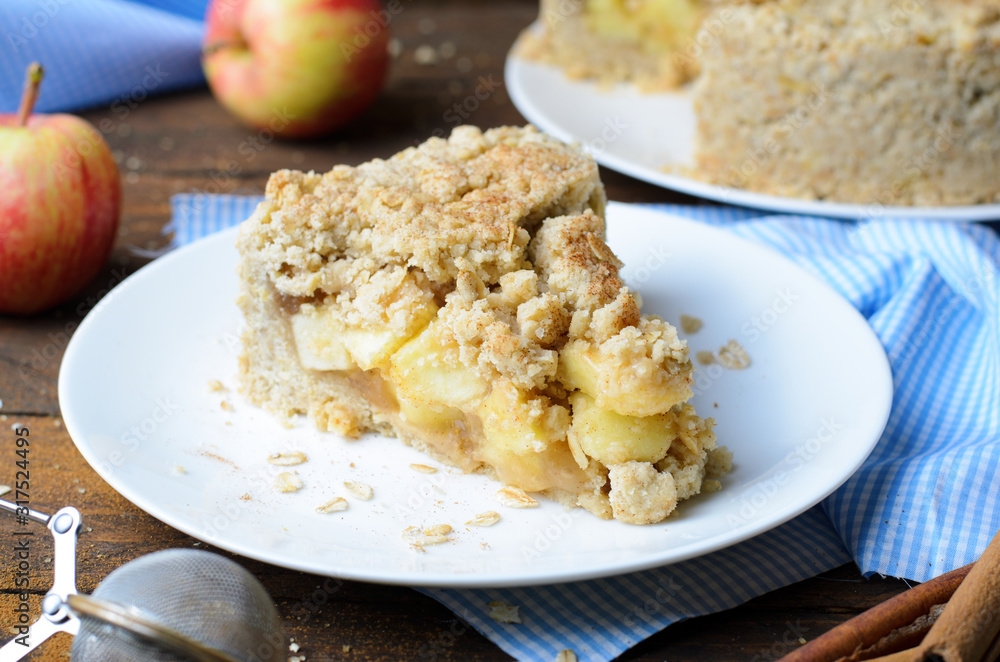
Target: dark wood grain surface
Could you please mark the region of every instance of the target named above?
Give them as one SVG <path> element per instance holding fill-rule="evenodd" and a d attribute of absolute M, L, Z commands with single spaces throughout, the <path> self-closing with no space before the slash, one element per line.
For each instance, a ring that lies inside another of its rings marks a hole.
<path fill-rule="evenodd" d="M 235 123 L 204 89 L 145 99 L 124 117 L 104 107 L 81 114 L 95 124 L 110 118 L 114 127 L 106 136 L 119 163 L 124 184 L 124 211 L 118 239 L 108 266 L 81 295 L 53 312 L 26 319 L 0 316 L 0 443 L 4 456 L 0 484 L 14 480 L 13 423 L 25 424 L 32 431 L 32 504 L 49 512 L 68 504 L 82 511 L 86 527 L 80 538 L 79 581 L 81 591 L 90 591 L 112 570 L 134 558 L 162 548 L 206 546 L 152 518 L 118 494 L 86 464 L 61 424 L 56 384 L 63 351 L 77 325 L 101 296 L 147 262 L 140 252 L 160 248 L 169 241 L 163 230 L 170 217 L 169 196 L 183 191 L 261 193 L 271 170 L 287 167 L 324 171 L 339 163 L 355 164 L 417 144 L 437 129 L 450 131 L 462 106 L 466 121 L 484 127 L 525 122 L 511 103 L 502 84 L 503 58 L 518 32 L 533 20 L 537 7 L 535 0 L 508 0 L 504 2 L 407 2 L 390 26 L 402 47 L 379 101 L 354 125 L 322 141 L 277 142 Z M 508 660 L 504 653 L 433 600 L 410 589 L 351 582 L 331 586 L 327 579 L 238 558 L 271 591 L 287 628 L 308 662 L 339 660 Z M 771 660 L 790 649 L 799 634 L 807 640 L 906 588 L 902 581 L 862 578 L 852 565 L 771 593 L 729 611 L 679 624 L 641 643 L 621 659 L 634 660 Z M 0 615 L 2 639 L 9 638 L 17 602 L 10 565 L 12 519 L 0 515 Z M 606 170 L 601 173 L 612 200 L 698 202 Z M 33 552 L 32 604 L 36 611 L 51 578 L 51 544 L 42 536 Z M 36 661 L 68 658 L 68 638 L 60 636 L 32 656 Z M 437 52 L 436 62 L 418 62 L 415 53 L 423 45 Z M 473 105 L 477 89 L 488 89 L 484 99 Z"/>

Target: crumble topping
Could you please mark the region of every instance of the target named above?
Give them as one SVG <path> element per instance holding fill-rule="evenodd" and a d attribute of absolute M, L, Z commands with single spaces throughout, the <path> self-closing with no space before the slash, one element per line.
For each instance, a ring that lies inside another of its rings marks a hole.
<path fill-rule="evenodd" d="M 447 140 L 436 138 L 391 157 L 354 167 L 338 166 L 326 174 L 279 171 L 268 181 L 267 198 L 240 230 L 241 306 L 248 318 L 241 361 L 241 389 L 253 401 L 284 415 L 307 412 L 319 428 L 354 438 L 367 430 L 393 434 L 432 456 L 467 471 L 485 471 L 506 485 L 497 496 L 506 507 L 537 507 L 529 492 L 539 492 L 600 515 L 634 523 L 660 520 L 682 499 L 701 490 L 708 459 L 716 451 L 711 419 L 699 419 L 685 402 L 691 397 L 692 369 L 687 347 L 671 324 L 640 312 L 640 303 L 619 278 L 621 263 L 605 242 L 605 193 L 592 158 L 529 127 L 481 130 L 460 126 Z M 357 498 L 371 498 L 371 487 L 344 483 Z M 446 537 L 415 530 L 407 535 L 421 548 L 424 536 Z"/>

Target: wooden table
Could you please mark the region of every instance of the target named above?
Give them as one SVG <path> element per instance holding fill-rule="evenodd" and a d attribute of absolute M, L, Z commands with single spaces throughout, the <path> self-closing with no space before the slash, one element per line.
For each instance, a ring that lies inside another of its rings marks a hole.
<path fill-rule="evenodd" d="M 124 210 L 118 240 L 108 266 L 79 297 L 52 312 L 28 319 L 0 317 L 0 445 L 7 457 L 0 484 L 14 480 L 13 423 L 28 425 L 32 440 L 32 505 L 52 511 L 70 504 L 82 511 L 86 527 L 80 538 L 79 589 L 90 592 L 110 571 L 134 558 L 162 548 L 204 545 L 157 521 L 121 497 L 84 462 L 61 423 L 56 384 L 62 354 L 74 329 L 100 296 L 149 261 L 135 252 L 163 247 L 169 240 L 161 233 L 170 216 L 169 198 L 173 193 L 199 191 L 261 194 L 270 171 L 286 167 L 324 171 L 339 163 L 356 164 L 419 143 L 436 129 L 451 130 L 454 110 L 481 89 L 496 88 L 477 104 L 469 102 L 466 121 L 483 127 L 524 123 L 502 86 L 503 57 L 518 32 L 536 17 L 536 0 L 508 0 L 504 2 L 406 2 L 390 26 L 402 49 L 379 101 L 353 126 L 323 141 L 266 143 L 266 137 L 235 123 L 204 89 L 150 98 L 123 115 L 107 106 L 82 114 L 94 124 L 109 118 L 115 127 L 106 136 L 120 165 L 124 186 Z M 348 582 L 316 604 L 311 597 L 324 578 L 238 558 L 262 582 L 275 599 L 287 630 L 309 662 L 336 660 L 503 660 L 509 657 L 435 601 L 410 589 Z M 739 608 L 676 625 L 640 644 L 621 658 L 631 660 L 769 660 L 778 658 L 800 634 L 809 639 L 906 588 L 902 581 L 862 578 L 852 564 L 761 597 Z M 612 200 L 690 202 L 696 201 L 606 170 L 601 173 Z M 1 516 L 0 628 L 7 639 L 14 620 L 15 592 L 8 557 L 13 519 Z M 36 611 L 51 578 L 51 544 L 42 535 L 33 554 L 32 605 Z M 60 635 L 33 656 L 36 661 L 68 658 L 68 637 Z"/>

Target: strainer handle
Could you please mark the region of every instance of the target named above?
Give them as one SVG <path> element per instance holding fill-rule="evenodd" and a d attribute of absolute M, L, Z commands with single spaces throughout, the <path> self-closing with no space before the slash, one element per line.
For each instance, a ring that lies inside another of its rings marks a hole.
<path fill-rule="evenodd" d="M 82 519 L 78 510 L 72 507 L 64 507 L 52 516 L 0 499 L 0 509 L 45 525 L 53 536 L 54 552 L 54 572 L 53 585 L 42 601 L 42 614 L 28 629 L 27 635 L 19 633 L 0 649 L 0 662 L 10 662 L 21 659 L 57 632 L 66 632 L 74 636 L 79 628 L 79 621 L 71 616 L 65 603 L 68 596 L 75 593 L 76 541 Z"/>
<path fill-rule="evenodd" d="M 20 506 L 14 503 L 0 498 L 0 510 L 4 510 L 14 514 L 20 515 L 46 526 L 51 516 L 29 508 L 25 506 Z"/>
<path fill-rule="evenodd" d="M 54 623 L 46 618 L 42 617 L 32 624 L 27 635 L 19 635 L 0 648 L 0 662 L 16 662 L 22 659 L 57 632 L 66 632 L 72 635 L 77 633 L 79 622 L 73 619 L 59 623 Z"/>

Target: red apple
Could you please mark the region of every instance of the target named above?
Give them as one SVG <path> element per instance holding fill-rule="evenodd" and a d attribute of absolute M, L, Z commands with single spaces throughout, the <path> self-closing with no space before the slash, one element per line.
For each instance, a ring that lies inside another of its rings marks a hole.
<path fill-rule="evenodd" d="M 211 0 L 207 10 L 202 64 L 210 87 L 219 102 L 245 124 L 286 138 L 318 137 L 347 123 L 371 104 L 383 84 L 388 64 L 388 29 L 393 7 L 399 10 L 399 0 L 392 0 L 390 8 L 384 10 L 378 0 Z"/>
<path fill-rule="evenodd" d="M 107 144 L 93 126 L 78 117 L 64 114 L 32 115 L 43 69 L 36 63 L 29 67 L 25 93 L 17 114 L 0 114 L 0 293 L 0 313 L 31 314 L 53 307 L 75 294 L 99 272 L 109 255 L 119 222 L 121 194 L 119 172 Z"/>

